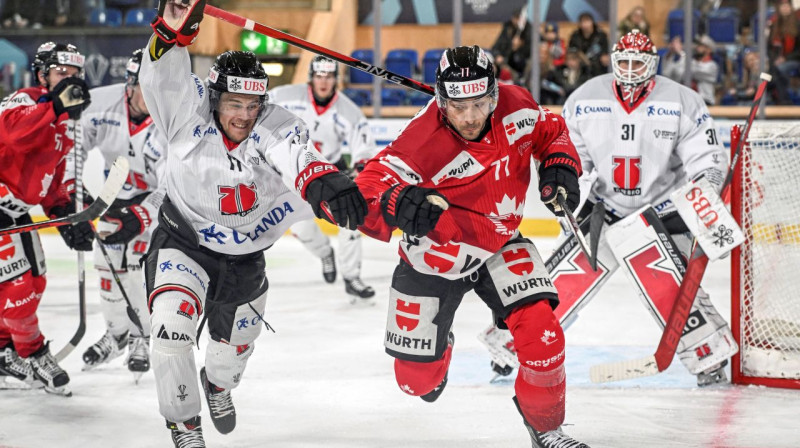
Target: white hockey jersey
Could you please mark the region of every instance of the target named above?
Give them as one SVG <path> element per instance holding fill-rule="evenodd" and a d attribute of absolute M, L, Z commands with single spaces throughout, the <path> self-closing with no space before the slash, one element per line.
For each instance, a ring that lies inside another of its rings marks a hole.
<path fill-rule="evenodd" d="M 568 98 L 562 112 L 581 160 L 583 170 L 581 189 L 590 187 L 589 200 L 604 202 L 608 211 L 619 217 L 625 216 L 650 203 L 660 215 L 675 209 L 668 197 L 678 186 L 704 173 L 714 185 L 721 186 L 727 167 L 727 156 L 723 146 L 719 142 L 713 120 L 701 97 L 694 91 L 667 78 L 656 75 L 655 85 L 645 100 L 630 110 L 616 97 L 613 74 L 605 74 L 589 80 Z"/>
<path fill-rule="evenodd" d="M 315 148 L 322 153 L 324 157 L 333 163 L 337 163 L 342 158 L 342 148 L 346 142 L 350 152 L 352 162 L 365 161 L 371 158 L 378 152 L 366 118 L 357 105 L 344 95 L 334 92 L 334 98 L 324 107 L 318 106 L 314 101 L 311 87 L 306 84 L 296 84 L 277 87 L 269 91 L 269 98 L 270 102 L 280 105 L 301 118 L 309 128 L 310 138 Z"/>
<path fill-rule="evenodd" d="M 278 106 L 269 103 L 256 123 L 250 137 L 231 150 L 227 150 L 210 106 L 207 84 L 190 71 L 191 65 L 187 48 L 175 46 L 154 63 L 146 53 L 140 72 L 140 82 L 144 96 L 155 125 L 165 134 L 169 145 L 165 166 L 166 193 L 199 238 L 201 245 L 219 253 L 239 255 L 265 250 L 295 222 L 314 217 L 311 210 L 295 190 L 294 184 L 299 172 L 313 162 L 324 161 L 319 153 L 308 147 L 308 132 L 301 119 Z"/>
<path fill-rule="evenodd" d="M 89 151 L 99 148 L 104 160 L 104 175 L 108 174 L 111 166 L 119 156 L 127 158 L 130 165 L 130 173 L 127 181 L 116 198 L 124 200 L 132 199 L 144 193 L 155 191 L 158 186 L 158 166 L 167 149 L 167 143 L 163 133 L 158 130 L 150 116 L 138 125 L 129 120 L 125 84 L 117 84 L 91 89 L 92 103 L 81 115 L 82 138 L 80 142 L 80 151 L 72 151 L 68 157 L 65 180 L 74 179 L 75 172 L 74 167 L 76 155 L 85 161 Z M 142 203 L 154 218 L 161 201 L 151 200 Z"/>

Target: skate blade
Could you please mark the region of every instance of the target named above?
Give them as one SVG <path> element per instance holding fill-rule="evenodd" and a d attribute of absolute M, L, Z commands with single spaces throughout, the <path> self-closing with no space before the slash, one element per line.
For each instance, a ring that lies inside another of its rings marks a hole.
<path fill-rule="evenodd" d="M 72 392 L 68 386 L 54 387 L 45 386 L 44 389 L 47 393 L 64 397 L 72 397 Z"/>
<path fill-rule="evenodd" d="M 135 386 L 136 385 L 138 385 L 140 380 L 142 377 L 144 373 L 145 372 L 132 372 L 134 379 Z"/>

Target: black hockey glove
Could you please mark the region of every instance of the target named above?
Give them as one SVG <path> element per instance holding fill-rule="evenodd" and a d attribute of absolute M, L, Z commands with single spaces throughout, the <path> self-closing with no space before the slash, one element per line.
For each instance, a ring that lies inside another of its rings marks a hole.
<path fill-rule="evenodd" d="M 187 46 L 193 43 L 199 32 L 199 25 L 203 18 L 203 12 L 207 0 L 159 0 L 157 15 L 151 25 L 159 40 L 170 47 L 174 44 L 181 46 Z"/>
<path fill-rule="evenodd" d="M 71 249 L 79 251 L 91 251 L 94 238 L 94 233 L 90 222 L 82 222 L 72 225 L 64 225 L 57 228 L 67 246 Z M 74 202 L 63 206 L 57 206 L 50 209 L 50 217 L 57 218 L 67 216 L 75 212 Z"/>
<path fill-rule="evenodd" d="M 84 80 L 76 77 L 69 77 L 62 80 L 54 86 L 49 96 L 52 100 L 54 111 L 57 117 L 66 112 L 70 119 L 79 119 L 83 111 L 88 107 L 91 102 L 89 89 Z"/>
<path fill-rule="evenodd" d="M 541 196 L 541 200 L 548 209 L 557 216 L 564 216 L 563 212 L 558 204 L 556 195 L 560 192 L 567 197 L 565 201 L 571 212 L 575 210 L 580 200 L 580 196 L 577 169 L 577 162 L 567 154 L 561 153 L 557 153 L 549 156 L 541 163 L 539 170 L 539 188 Z"/>
<path fill-rule="evenodd" d="M 143 233 L 151 225 L 151 219 L 148 211 L 140 205 L 131 205 L 133 206 L 114 209 L 107 212 L 101 218 L 102 221 L 113 224 L 117 226 L 117 230 L 111 234 L 105 235 L 100 235 L 102 242 L 108 244 L 114 244 L 127 243 Z"/>
<path fill-rule="evenodd" d="M 440 205 L 446 205 L 446 198 L 435 190 L 409 185 L 396 184 L 383 194 L 380 201 L 383 218 L 390 226 L 397 227 L 409 235 L 420 237 L 424 236 L 434 229 L 442 213 L 447 208 Z M 429 196 L 435 196 L 429 200 Z"/>
<path fill-rule="evenodd" d="M 363 223 L 368 210 L 366 201 L 355 183 L 346 175 L 337 171 L 332 171 L 308 182 L 304 191 L 305 199 L 311 206 L 316 216 L 339 226 L 354 230 Z"/>

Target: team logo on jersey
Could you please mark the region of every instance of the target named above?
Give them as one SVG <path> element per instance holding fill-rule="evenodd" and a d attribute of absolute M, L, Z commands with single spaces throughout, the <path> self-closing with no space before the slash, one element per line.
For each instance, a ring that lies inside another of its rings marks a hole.
<path fill-rule="evenodd" d="M 612 108 L 607 105 L 583 105 L 577 104 L 575 110 L 575 115 L 576 117 L 584 115 L 602 113 L 612 113 Z"/>
<path fill-rule="evenodd" d="M 440 246 L 432 244 L 429 250 L 424 253 L 423 258 L 424 262 L 433 270 L 440 273 L 448 272 L 455 266 L 460 250 L 460 246 L 457 244 L 448 244 L 450 243 Z"/>
<path fill-rule="evenodd" d="M 220 212 L 224 215 L 234 215 L 245 216 L 258 207 L 257 201 L 258 196 L 255 182 L 247 185 L 241 183 L 234 186 L 218 186 L 218 193 L 220 194 L 219 205 Z"/>
<path fill-rule="evenodd" d="M 195 313 L 195 309 L 193 305 L 184 299 L 179 306 L 179 311 L 178 309 L 177 314 L 185 317 L 191 319 Z"/>
<path fill-rule="evenodd" d="M 647 109 L 647 117 L 654 116 L 668 116 L 681 117 L 681 111 L 677 109 L 671 109 L 666 107 L 654 105 L 650 105 Z"/>
<path fill-rule="evenodd" d="M 529 108 L 525 108 L 514 112 L 504 117 L 502 121 L 503 128 L 508 139 L 509 145 L 513 144 L 524 136 L 532 133 L 536 122 L 540 116 L 540 112 Z"/>
<path fill-rule="evenodd" d="M 508 270 L 513 273 L 519 276 L 533 273 L 534 268 L 534 264 L 529 252 L 524 248 L 518 248 L 516 249 L 506 250 L 501 254 Z"/>
<path fill-rule="evenodd" d="M 615 185 L 614 191 L 626 196 L 636 196 L 641 195 L 641 188 L 639 188 L 641 177 L 641 172 L 642 156 L 635 157 L 613 156 L 612 161 L 613 166 L 612 171 L 612 178 Z"/>
<path fill-rule="evenodd" d="M 449 178 L 455 178 L 464 179 L 480 173 L 484 170 L 483 166 L 466 151 L 463 151 L 453 159 L 433 177 L 434 184 L 437 185 Z"/>
<path fill-rule="evenodd" d="M 497 211 L 490 213 L 487 217 L 495 226 L 495 231 L 500 234 L 505 235 L 512 235 L 516 230 L 522 218 L 524 206 L 524 200 L 517 205 L 516 197 L 509 197 L 505 194 L 501 202 L 495 203 Z"/>

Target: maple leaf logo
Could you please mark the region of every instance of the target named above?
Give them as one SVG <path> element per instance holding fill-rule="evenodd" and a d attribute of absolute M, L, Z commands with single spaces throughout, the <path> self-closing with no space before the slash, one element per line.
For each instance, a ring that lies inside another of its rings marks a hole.
<path fill-rule="evenodd" d="M 515 197 L 511 198 L 506 195 L 504 195 L 501 201 L 495 204 L 497 212 L 490 213 L 487 217 L 495 224 L 495 231 L 503 235 L 512 235 L 516 229 L 522 217 L 524 206 L 524 201 L 518 204 Z"/>

